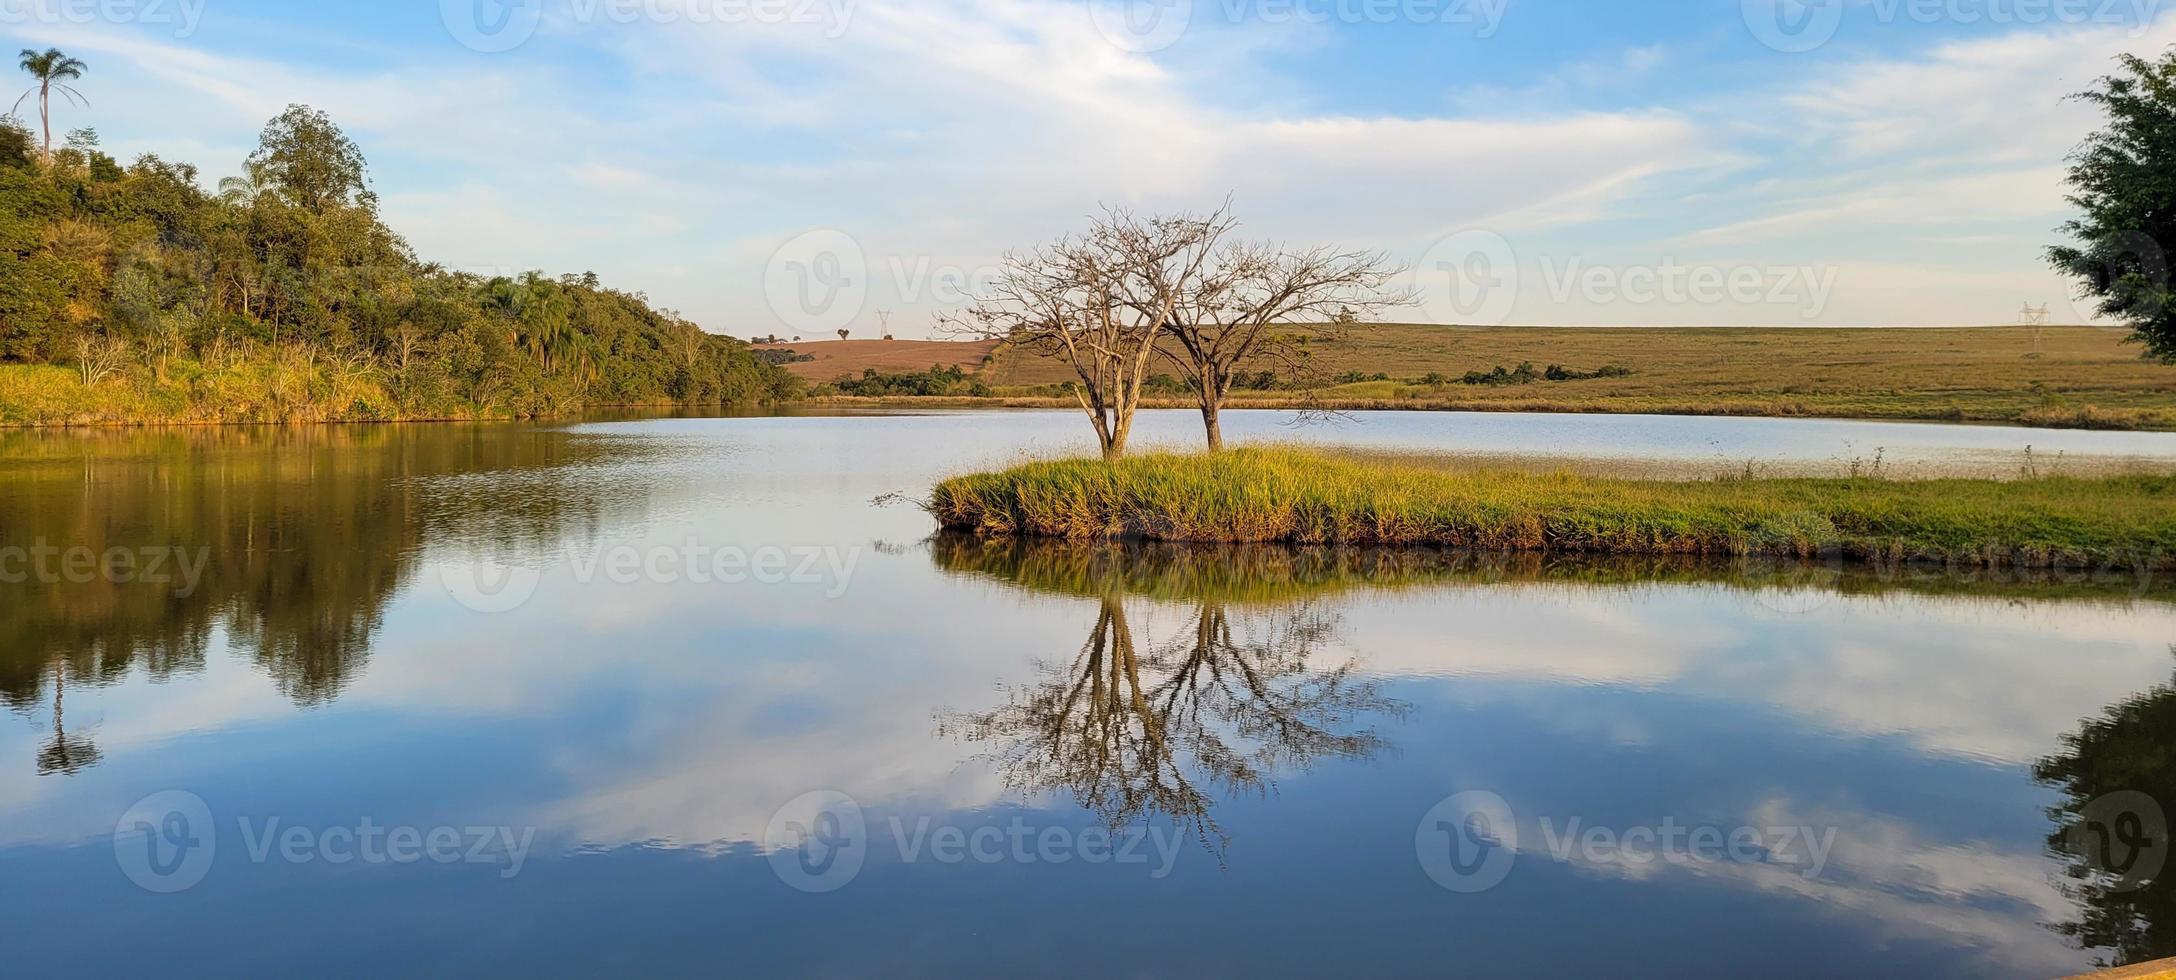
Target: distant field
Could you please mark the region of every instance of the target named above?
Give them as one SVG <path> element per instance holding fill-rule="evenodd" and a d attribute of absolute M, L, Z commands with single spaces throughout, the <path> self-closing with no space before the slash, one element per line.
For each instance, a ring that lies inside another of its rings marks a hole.
<path fill-rule="evenodd" d="M 755 346 L 757 350 L 786 349 L 814 356 L 816 360 L 783 365 L 790 372 L 809 381 L 828 382 L 844 377 L 859 377 L 866 368 L 873 368 L 886 373 L 924 371 L 935 365 L 974 371 L 981 369 L 983 360 L 999 346 L 994 341 L 962 342 L 901 340 L 849 340 Z"/>
<path fill-rule="evenodd" d="M 2119 428 L 2176 428 L 2176 368 L 2144 362 L 2120 330 L 2090 327 L 1838 328 L 1482 328 L 1380 323 L 1355 328 L 1345 343 L 1313 345 L 1309 358 L 1319 376 L 1388 374 L 1392 381 L 1329 386 L 1312 395 L 1332 407 L 1491 410 L 1531 410 L 1940 419 Z M 794 346 L 811 354 L 837 347 L 839 356 L 793 367 L 804 376 L 825 381 L 876 363 L 847 356 L 851 350 L 901 346 L 881 370 L 925 370 L 932 362 L 977 365 L 988 346 L 876 341 Z M 1065 364 L 1000 349 L 981 377 L 1004 395 L 1035 396 L 1033 387 L 1069 380 Z M 1633 371 L 1625 377 L 1495 386 L 1456 383 L 1466 373 L 1522 363 L 1587 371 L 1614 364 Z M 1267 406 L 1296 402 L 1304 393 L 1275 390 L 1236 392 L 1237 403 Z M 1432 372 L 1455 380 L 1443 385 L 1413 383 Z"/>

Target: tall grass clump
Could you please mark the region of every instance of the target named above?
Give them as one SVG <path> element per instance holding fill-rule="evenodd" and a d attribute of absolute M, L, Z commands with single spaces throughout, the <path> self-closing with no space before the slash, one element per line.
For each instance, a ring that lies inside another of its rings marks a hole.
<path fill-rule="evenodd" d="M 1497 470 L 1458 471 L 1277 448 L 1249 448 L 1211 455 L 1141 454 L 1110 465 L 1099 460 L 1048 461 L 946 480 L 935 488 L 927 507 L 945 528 L 985 534 L 1087 539 L 1436 546 L 1492 551 L 1848 558 L 2034 568 L 2106 566 L 2176 568 L 2176 476 L 2039 477 L 2009 481 L 1956 479 L 1904 481 L 1875 476 L 1667 481 Z"/>

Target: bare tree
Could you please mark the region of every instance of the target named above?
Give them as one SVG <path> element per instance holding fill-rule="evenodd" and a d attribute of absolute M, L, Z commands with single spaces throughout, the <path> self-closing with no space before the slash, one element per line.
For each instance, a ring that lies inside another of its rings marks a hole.
<path fill-rule="evenodd" d="M 685 368 L 691 375 L 700 361 L 708 338 L 706 332 L 692 321 L 680 321 L 675 334 L 675 340 Z"/>
<path fill-rule="evenodd" d="M 1182 300 L 1163 330 L 1171 342 L 1158 348 L 1183 374 L 1196 393 L 1210 451 L 1222 450 L 1220 413 L 1242 363 L 1276 363 L 1295 374 L 1306 370 L 1300 341 L 1305 335 L 1332 338 L 1361 316 L 1414 302 L 1412 291 L 1391 286 L 1404 271 L 1381 252 L 1343 251 L 1323 247 L 1292 251 L 1269 243 L 1234 242 L 1217 248 L 1214 261 L 1192 281 L 1179 284 Z"/>
<path fill-rule="evenodd" d="M 1075 371 L 1074 395 L 1094 426 L 1105 460 L 1122 457 L 1161 331 L 1195 287 L 1217 241 L 1233 224 L 1224 207 L 1206 215 L 1138 218 L 1125 209 L 1107 208 L 1083 235 L 1064 238 L 1027 253 L 1009 253 L 987 292 L 961 315 L 940 322 L 952 331 L 995 340 L 1035 353 L 1060 358 Z"/>
<path fill-rule="evenodd" d="M 87 387 L 96 386 L 106 378 L 121 370 L 129 358 L 129 349 L 126 341 L 100 334 L 85 332 L 75 337 L 74 344 L 81 381 Z"/>
<path fill-rule="evenodd" d="M 424 338 L 422 327 L 404 316 L 390 332 L 388 347 L 397 373 L 405 377 L 414 358 L 421 353 Z"/>

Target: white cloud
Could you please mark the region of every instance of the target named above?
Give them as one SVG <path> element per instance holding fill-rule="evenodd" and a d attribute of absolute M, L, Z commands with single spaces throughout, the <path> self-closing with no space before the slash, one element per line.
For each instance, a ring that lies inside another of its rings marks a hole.
<path fill-rule="evenodd" d="M 326 63 L 220 51 L 283 50 L 230 35 L 178 41 L 80 29 L 48 40 L 100 56 L 100 122 L 114 147 L 200 154 L 208 178 L 232 171 L 264 119 L 292 100 L 324 107 L 365 145 L 392 220 L 428 259 L 599 273 L 732 334 L 778 329 L 761 292 L 761 263 L 777 244 L 814 227 L 842 228 L 861 242 L 873 265 L 931 257 L 967 267 L 1070 228 L 1102 201 L 1159 209 L 1205 207 L 1233 191 L 1250 235 L 1381 248 L 1415 259 L 1441 234 L 1479 225 L 1543 250 L 1636 264 L 1646 252 L 1697 247 L 1733 262 L 1920 269 L 1917 292 L 1843 275 L 1821 323 L 1997 322 L 2014 310 L 2018 289 L 1988 291 L 1982 280 L 2021 284 L 2035 301 L 2063 288 L 2039 256 L 2062 210 L 2059 158 L 2091 125 L 2091 107 L 2061 101 L 2124 50 L 2149 50 L 2176 38 L 2166 21 L 2136 39 L 2122 28 L 2037 29 L 1937 47 L 1920 56 L 1789 62 L 1759 89 L 1607 111 L 1575 108 L 1583 94 L 1632 90 L 1689 55 L 1656 45 L 1544 67 L 1528 89 L 1470 89 L 1433 115 L 1316 108 L 1319 86 L 1285 68 L 1289 54 L 1325 39 L 1313 26 L 1205 25 L 1189 37 L 1184 58 L 1130 54 L 1106 42 L 1078 4 L 1027 0 L 918 0 L 856 5 L 843 35 L 820 24 L 577 23 L 555 16 L 526 48 L 487 57 L 448 43 Z M 1529 322 L 1808 323 L 1793 310 L 1587 308 L 1524 295 L 1516 316 Z M 931 311 L 880 277 L 867 305 L 898 310 L 909 337 Z M 1974 241 L 1966 257 L 1940 243 Z"/>

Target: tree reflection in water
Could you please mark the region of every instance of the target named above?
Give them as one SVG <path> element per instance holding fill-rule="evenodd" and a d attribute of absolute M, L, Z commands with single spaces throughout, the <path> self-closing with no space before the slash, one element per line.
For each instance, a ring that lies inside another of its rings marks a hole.
<path fill-rule="evenodd" d="M 36 770 L 39 775 L 63 774 L 70 775 L 96 764 L 102 757 L 102 753 L 88 738 L 67 734 L 64 719 L 64 702 L 66 665 L 56 666 L 54 673 L 53 738 L 43 746 L 37 756 Z"/>
<path fill-rule="evenodd" d="M 2084 949 L 2112 949 L 2111 966 L 2137 963 L 2176 955 L 2176 859 L 2149 876 L 2118 874 L 2137 846 L 2158 846 L 2161 858 L 2170 858 L 2169 826 L 2140 826 L 2127 832 L 2111 826 L 2086 832 L 2087 808 L 2092 802 L 2123 791 L 2143 793 L 2165 809 L 2176 804 L 2176 681 L 2150 689 L 2106 708 L 2100 717 L 2084 719 L 2076 731 L 2063 736 L 2061 750 L 2035 764 L 2035 778 L 2063 793 L 2061 801 L 2048 812 L 2056 824 L 2048 839 L 2050 853 L 2065 863 L 2064 892 L 2079 904 L 2080 918 L 2052 926 Z"/>
<path fill-rule="evenodd" d="M 615 496 L 583 469 L 627 456 L 627 446 L 534 426 L 225 427 L 84 432 L 0 432 L 0 547 L 162 553 L 164 581 L 25 574 L 17 561 L 0 585 L 0 702 L 24 714 L 50 706 L 54 734 L 35 760 L 40 774 L 73 774 L 99 762 L 100 753 L 90 740 L 64 725 L 68 689 L 118 684 L 139 673 L 158 681 L 203 670 L 215 638 L 265 671 L 283 695 L 302 706 L 329 702 L 363 669 L 388 605 L 414 579 L 426 549 L 534 550 L 604 518 L 612 501 L 640 506 L 640 497 Z M 184 587 L 177 555 L 197 564 L 202 577 Z"/>
<path fill-rule="evenodd" d="M 1064 792 L 1113 828 L 1163 816 L 1189 829 L 1220 854 L 1230 838 L 1210 813 L 1219 798 L 1270 793 L 1277 774 L 1305 769 L 1319 760 L 1370 758 L 1388 745 L 1373 729 L 1357 726 L 1364 715 L 1397 714 L 1404 708 L 1357 675 L 1352 661 L 1325 665 L 1322 649 L 1333 633 L 1334 617 L 1310 597 L 1321 591 L 1222 549 L 986 541 L 947 536 L 932 541 L 935 558 L 946 570 L 992 576 L 1032 591 L 1095 595 L 1097 614 L 1086 642 L 1068 662 L 1049 665 L 1041 680 L 1012 690 L 1006 702 L 986 712 L 942 714 L 939 732 L 990 746 L 990 760 L 1010 788 L 1025 793 Z M 1188 609 L 1187 625 L 1162 643 L 1141 643 L 1127 606 L 1152 601 Z M 1166 591 L 1179 581 L 1190 583 L 1190 600 Z"/>

